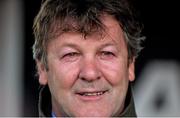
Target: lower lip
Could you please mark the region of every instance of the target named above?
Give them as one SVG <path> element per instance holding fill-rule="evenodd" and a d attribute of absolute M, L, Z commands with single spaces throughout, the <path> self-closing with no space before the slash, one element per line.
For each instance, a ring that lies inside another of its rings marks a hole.
<path fill-rule="evenodd" d="M 96 96 L 84 96 L 77 94 L 76 94 L 78 98 L 82 100 L 83 101 L 97 101 L 103 98 L 107 92 L 104 93 L 104 94 Z"/>

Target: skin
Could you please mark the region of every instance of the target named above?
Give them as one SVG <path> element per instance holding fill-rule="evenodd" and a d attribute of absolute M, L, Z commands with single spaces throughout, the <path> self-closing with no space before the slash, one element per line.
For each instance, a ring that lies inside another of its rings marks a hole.
<path fill-rule="evenodd" d="M 52 107 L 57 117 L 58 116 L 116 116 L 123 111 L 125 99 L 128 87 L 129 81 L 134 81 L 134 59 L 131 61 L 128 60 L 128 53 L 127 48 L 124 37 L 123 32 L 117 21 L 110 16 L 104 16 L 102 19 L 103 24 L 106 26 L 106 33 L 103 37 L 98 35 L 98 33 L 88 36 L 87 36 L 85 40 L 81 33 L 71 32 L 65 33 L 61 35 L 55 39 L 49 42 L 47 49 L 47 57 L 49 70 L 47 71 L 44 66 L 40 61 L 37 61 L 39 76 L 39 80 L 40 84 L 44 85 L 48 84 L 50 91 L 52 95 Z M 100 96 L 95 95 L 85 96 L 79 95 L 85 92 L 87 93 L 92 92 L 90 93 L 100 92 L 106 92 Z"/>

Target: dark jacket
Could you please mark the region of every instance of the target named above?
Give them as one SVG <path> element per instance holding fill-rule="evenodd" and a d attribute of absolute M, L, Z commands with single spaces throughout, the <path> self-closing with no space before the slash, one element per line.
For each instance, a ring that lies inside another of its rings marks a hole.
<path fill-rule="evenodd" d="M 38 103 L 39 115 L 41 117 L 51 117 L 52 108 L 51 101 L 51 97 L 48 86 L 45 86 L 41 88 L 39 98 L 39 105 Z M 125 108 L 123 112 L 118 116 L 122 117 L 136 117 L 135 106 L 134 107 L 134 102 L 132 94 L 131 87 L 129 87 L 128 92 L 126 98 L 125 104 Z"/>

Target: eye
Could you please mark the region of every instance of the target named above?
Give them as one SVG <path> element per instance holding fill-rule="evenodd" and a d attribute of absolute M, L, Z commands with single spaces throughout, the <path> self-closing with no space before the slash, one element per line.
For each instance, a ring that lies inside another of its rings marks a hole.
<path fill-rule="evenodd" d="M 109 51 L 102 51 L 102 53 L 101 51 L 102 55 L 110 55 L 114 56 L 114 53 Z"/>
<path fill-rule="evenodd" d="M 77 59 L 79 57 L 80 53 L 76 52 L 69 52 L 71 53 L 67 53 L 62 56 L 61 59 L 63 59 L 67 61 L 73 61 Z"/>
<path fill-rule="evenodd" d="M 113 52 L 109 51 L 101 51 L 100 53 L 100 57 L 103 59 L 110 59 L 116 56 L 115 55 Z"/>
<path fill-rule="evenodd" d="M 79 54 L 76 52 L 71 52 L 66 54 L 65 55 L 64 53 L 63 58 L 68 56 L 69 57 L 77 56 Z"/>

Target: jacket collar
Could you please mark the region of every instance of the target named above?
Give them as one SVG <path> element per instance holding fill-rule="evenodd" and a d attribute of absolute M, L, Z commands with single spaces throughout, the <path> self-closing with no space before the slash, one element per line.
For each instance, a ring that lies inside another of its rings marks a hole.
<path fill-rule="evenodd" d="M 39 116 L 42 117 L 51 117 L 52 108 L 51 101 L 51 96 L 48 86 L 47 85 L 45 86 L 41 86 L 39 94 L 39 99 L 38 106 Z"/>
<path fill-rule="evenodd" d="M 48 86 L 42 86 L 41 90 L 40 88 L 39 99 L 38 108 L 39 112 L 39 116 L 42 117 L 51 117 L 52 108 L 51 101 L 51 96 Z M 135 107 L 133 98 L 132 93 L 131 86 L 129 86 L 126 98 L 125 104 L 125 108 L 123 112 L 118 116 L 122 117 L 136 117 Z"/>

